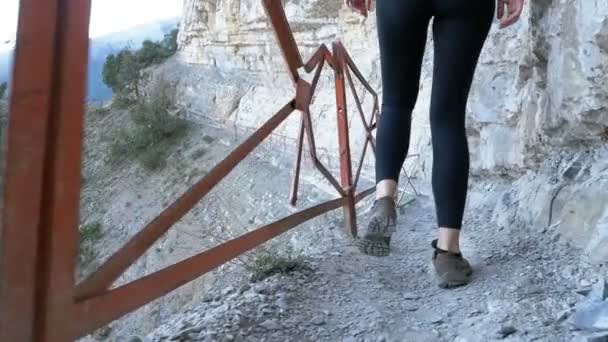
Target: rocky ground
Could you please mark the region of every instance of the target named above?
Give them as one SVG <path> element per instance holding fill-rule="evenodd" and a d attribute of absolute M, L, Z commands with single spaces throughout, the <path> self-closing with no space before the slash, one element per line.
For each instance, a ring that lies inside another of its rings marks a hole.
<path fill-rule="evenodd" d="M 423 195 L 402 209 L 392 255 L 386 258 L 375 258 L 360 254 L 340 228 L 341 224 L 335 218 L 291 234 L 291 241 L 316 246 L 303 251 L 312 271 L 275 276 L 257 283 L 237 282 L 215 286 L 209 291 L 200 305 L 176 317 L 146 337 L 150 341 L 450 341 L 607 341 L 608 332 L 590 330 L 608 329 L 608 314 L 605 290 L 597 289 L 589 294 L 589 289 L 600 284 L 607 271 L 581 261 L 579 250 L 557 242 L 550 234 L 534 229 L 510 227 L 495 227 L 489 222 L 496 202 L 504 188 L 496 185 L 480 185 L 471 193 L 470 202 L 476 204 L 475 210 L 469 210 L 465 225 L 464 253 L 471 261 L 476 271 L 474 281 L 469 286 L 451 290 L 442 290 L 436 286 L 432 275 L 430 242 L 434 232 L 434 215 L 432 199 Z"/>

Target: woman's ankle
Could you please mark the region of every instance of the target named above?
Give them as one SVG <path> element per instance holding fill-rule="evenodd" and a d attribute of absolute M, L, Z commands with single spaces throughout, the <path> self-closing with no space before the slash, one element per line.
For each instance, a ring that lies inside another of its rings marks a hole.
<path fill-rule="evenodd" d="M 458 229 L 441 227 L 439 230 L 439 235 L 437 243 L 437 248 L 454 253 L 461 253 L 460 246 L 460 230 Z"/>
<path fill-rule="evenodd" d="M 376 188 L 376 199 L 380 199 L 382 198 L 389 197 L 393 198 L 396 196 L 397 190 L 397 183 L 396 181 L 387 179 L 388 180 L 383 180 L 377 183 Z"/>

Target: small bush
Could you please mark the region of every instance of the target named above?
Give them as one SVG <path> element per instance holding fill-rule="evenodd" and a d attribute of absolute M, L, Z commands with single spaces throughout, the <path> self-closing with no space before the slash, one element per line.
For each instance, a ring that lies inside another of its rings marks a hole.
<path fill-rule="evenodd" d="M 161 169 L 166 165 L 166 151 L 168 148 L 162 144 L 158 144 L 160 145 L 153 146 L 144 150 L 141 155 L 139 159 L 143 167 L 151 171 Z"/>
<path fill-rule="evenodd" d="M 95 247 L 95 243 L 100 240 L 103 236 L 102 226 L 100 222 L 96 222 L 84 225 L 80 230 L 80 251 L 79 255 L 81 263 L 85 265 L 89 264 L 95 259 L 96 255 Z"/>
<path fill-rule="evenodd" d="M 102 226 L 100 222 L 93 222 L 95 223 L 88 224 L 84 226 L 83 227 L 80 232 L 81 234 L 81 240 L 85 242 L 96 241 L 100 240 L 103 237 Z"/>
<path fill-rule="evenodd" d="M 249 265 L 249 270 L 251 274 L 251 281 L 255 282 L 260 281 L 276 274 L 287 274 L 298 271 L 306 271 L 311 269 L 307 264 L 302 256 L 293 256 L 291 252 L 285 255 L 281 255 L 276 252 L 265 251 L 256 255 L 252 265 Z"/>
<path fill-rule="evenodd" d="M 139 100 L 132 108 L 131 115 L 134 125 L 133 129 L 124 129 L 119 132 L 110 148 L 110 161 L 114 163 L 126 159 L 137 160 L 148 170 L 152 171 L 164 167 L 166 159 L 174 146 L 184 137 L 188 129 L 188 122 L 168 112 L 174 107 L 175 97 L 173 89 L 167 82 L 161 81 L 151 92 L 150 96 Z"/>

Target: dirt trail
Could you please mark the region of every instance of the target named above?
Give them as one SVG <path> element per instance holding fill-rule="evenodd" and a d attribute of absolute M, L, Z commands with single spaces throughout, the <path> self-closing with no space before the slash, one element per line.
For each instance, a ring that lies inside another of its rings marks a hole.
<path fill-rule="evenodd" d="M 442 290 L 436 286 L 432 273 L 430 241 L 435 237 L 433 198 L 422 196 L 401 210 L 392 255 L 386 258 L 378 258 L 362 255 L 341 230 L 341 224 L 336 217 L 327 217 L 302 230 L 297 230 L 288 237 L 297 246 L 309 245 L 304 249 L 314 272 L 277 276 L 259 283 L 218 288 L 211 291 L 201 306 L 178 317 L 149 336 L 151 340 L 236 341 L 478 341 L 504 340 L 511 341 L 573 341 L 586 335 L 571 328 L 568 320 L 581 296 L 576 291 L 594 283 L 601 272 L 580 261 L 580 251 L 557 243 L 541 231 L 509 227 L 495 227 L 489 223 L 500 189 L 492 186 L 493 190 L 472 191 L 469 201 L 478 205 L 469 210 L 465 222 L 464 254 L 470 259 L 476 271 L 474 281 L 468 286 L 452 290 Z M 360 210 L 360 220 L 363 225 L 366 211 Z M 367 202 L 362 209 L 370 208 Z"/>

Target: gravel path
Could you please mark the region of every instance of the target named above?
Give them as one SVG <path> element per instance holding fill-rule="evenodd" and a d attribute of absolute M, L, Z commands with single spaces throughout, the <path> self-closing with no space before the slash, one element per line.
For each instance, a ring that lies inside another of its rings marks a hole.
<path fill-rule="evenodd" d="M 463 251 L 476 269 L 474 281 L 468 286 L 452 290 L 443 290 L 437 287 L 432 274 L 430 241 L 434 238 L 434 210 L 432 198 L 422 196 L 401 210 L 392 255 L 386 258 L 378 258 L 362 255 L 341 229 L 341 224 L 335 215 L 326 217 L 305 230 L 297 230 L 286 238 L 297 246 L 311 246 L 303 249 L 312 271 L 272 277 L 258 283 L 217 287 L 211 290 L 199 307 L 176 317 L 148 336 L 149 340 L 216 341 L 420 341 L 605 341 L 591 339 L 589 334 L 573 329 L 570 317 L 583 296 L 577 292 L 594 284 L 605 271 L 587 265 L 580 261 L 580 251 L 555 242 L 553 238 L 536 229 L 509 227 L 493 227 L 489 222 L 499 189 L 473 191 L 470 197 L 476 210 L 469 210 L 465 223 L 466 230 Z M 365 210 L 361 210 L 361 224 L 364 224 Z M 370 202 L 363 204 L 363 209 L 370 207 Z"/>

